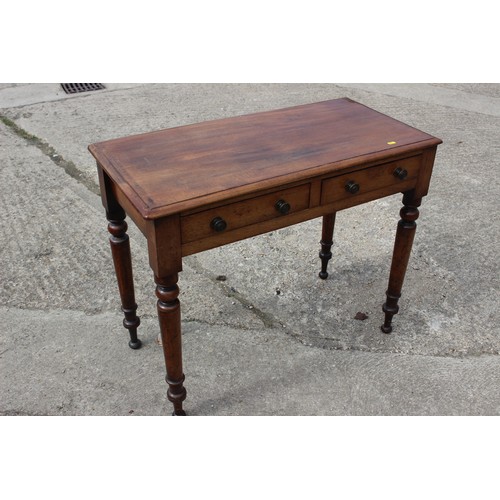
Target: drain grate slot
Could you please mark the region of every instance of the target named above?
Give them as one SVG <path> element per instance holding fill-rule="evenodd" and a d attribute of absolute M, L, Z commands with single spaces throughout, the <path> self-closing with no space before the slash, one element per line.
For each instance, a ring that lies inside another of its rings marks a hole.
<path fill-rule="evenodd" d="M 68 94 L 80 93 L 105 89 L 104 85 L 101 83 L 61 83 L 63 90 Z"/>

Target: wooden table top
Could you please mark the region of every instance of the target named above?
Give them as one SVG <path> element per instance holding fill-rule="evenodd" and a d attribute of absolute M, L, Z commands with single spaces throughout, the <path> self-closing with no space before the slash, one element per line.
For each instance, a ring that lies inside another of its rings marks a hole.
<path fill-rule="evenodd" d="M 92 144 L 89 149 L 100 165 L 144 218 L 151 219 L 198 208 L 208 204 L 321 175 L 340 171 L 370 162 L 375 162 L 440 144 L 440 140 L 347 98 L 343 98 L 271 111 L 210 121 Z"/>

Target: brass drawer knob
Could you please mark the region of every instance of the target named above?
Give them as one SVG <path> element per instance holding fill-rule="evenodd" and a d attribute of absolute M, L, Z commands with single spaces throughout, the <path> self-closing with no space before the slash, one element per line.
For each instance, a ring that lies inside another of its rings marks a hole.
<path fill-rule="evenodd" d="M 397 178 L 401 180 L 403 180 L 407 177 L 408 173 L 408 171 L 407 170 L 400 167 L 399 167 L 394 170 L 393 175 Z"/>
<path fill-rule="evenodd" d="M 225 220 L 220 217 L 217 217 L 212 220 L 210 224 L 211 228 L 217 232 L 221 232 L 225 230 L 227 228 L 227 224 Z"/>
<path fill-rule="evenodd" d="M 279 213 L 284 215 L 288 214 L 291 208 L 290 204 L 285 201 L 281 199 L 275 203 L 275 208 Z"/>
<path fill-rule="evenodd" d="M 348 192 L 352 194 L 356 194 L 359 191 L 360 187 L 356 182 L 352 181 L 348 181 L 345 185 L 345 190 Z"/>

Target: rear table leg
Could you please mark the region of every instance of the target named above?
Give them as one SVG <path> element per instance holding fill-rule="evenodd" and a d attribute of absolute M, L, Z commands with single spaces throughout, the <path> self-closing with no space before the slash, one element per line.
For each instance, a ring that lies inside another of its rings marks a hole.
<path fill-rule="evenodd" d="M 333 235 L 336 213 L 334 213 L 323 216 L 322 230 L 321 249 L 319 256 L 321 260 L 321 270 L 318 276 L 322 279 L 326 279 L 328 275 L 327 269 L 328 263 L 332 256 L 331 249 L 333 242 Z"/>

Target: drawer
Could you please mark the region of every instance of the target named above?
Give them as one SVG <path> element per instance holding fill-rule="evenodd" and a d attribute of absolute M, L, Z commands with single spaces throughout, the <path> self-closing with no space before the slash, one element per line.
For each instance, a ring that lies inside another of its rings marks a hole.
<path fill-rule="evenodd" d="M 181 217 L 181 236 L 183 244 L 215 235 L 268 220 L 286 216 L 309 208 L 310 184 L 305 184 L 267 194 Z"/>
<path fill-rule="evenodd" d="M 421 162 L 421 155 L 402 159 L 350 173 L 326 179 L 322 182 L 321 195 L 321 204 L 326 204 L 331 203 L 367 192 L 383 188 L 393 188 L 392 192 L 396 193 L 400 184 L 405 184 L 405 189 L 408 189 L 408 181 L 413 179 L 416 180 Z"/>

